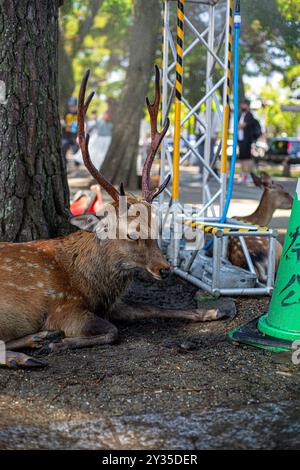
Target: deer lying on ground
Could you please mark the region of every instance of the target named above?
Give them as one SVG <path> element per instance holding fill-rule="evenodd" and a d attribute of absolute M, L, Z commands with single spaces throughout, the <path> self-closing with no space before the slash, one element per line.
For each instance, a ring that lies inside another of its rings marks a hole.
<path fill-rule="evenodd" d="M 156 279 L 161 279 L 170 273 L 170 267 L 159 248 L 156 240 L 149 235 L 154 226 L 151 217 L 151 203 L 167 186 L 169 178 L 160 186 L 151 190 L 149 186 L 151 165 L 169 125 L 168 120 L 160 133 L 157 129 L 157 118 L 160 98 L 159 93 L 159 72 L 156 68 L 156 93 L 154 103 L 147 102 L 151 123 L 151 147 L 143 169 L 142 182 L 142 199 L 128 194 L 127 201 L 128 210 L 138 203 L 145 209 L 147 215 L 141 223 L 141 230 L 147 235 L 143 238 L 132 237 L 129 231 L 124 239 L 102 239 L 105 217 L 101 220 L 92 213 L 70 218 L 70 222 L 81 230 L 63 238 L 23 243 L 0 243 L 0 339 L 5 342 L 6 352 L 4 365 L 8 367 L 37 367 L 46 365 L 39 360 L 17 351 L 26 348 L 40 348 L 44 352 L 60 351 L 69 348 L 78 348 L 112 343 L 117 339 L 118 329 L 109 321 L 115 318 L 128 319 L 156 317 L 168 317 L 201 321 L 215 320 L 227 316 L 229 312 L 218 308 L 186 310 L 166 310 L 146 305 L 127 305 L 120 302 L 121 297 L 131 280 L 136 269 L 146 270 Z M 84 118 L 94 93 L 91 93 L 85 102 L 85 93 L 89 74 L 88 70 L 81 84 L 78 103 L 78 139 L 86 167 L 98 183 L 112 198 L 118 221 L 121 216 L 121 196 L 125 195 L 122 184 L 119 192 L 94 166 L 89 155 L 89 136 L 85 134 Z M 136 216 L 128 215 L 128 227 Z"/>
<path fill-rule="evenodd" d="M 244 217 L 235 217 L 236 219 L 256 225 L 265 226 L 269 224 L 276 209 L 291 209 L 293 200 L 289 193 L 279 184 L 274 183 L 267 173 L 262 172 L 260 177 L 254 174 L 250 174 L 256 186 L 264 189 L 261 199 L 257 208 L 252 214 Z M 268 248 L 269 242 L 267 238 L 261 237 L 245 237 L 245 241 L 255 269 L 259 281 L 266 282 L 267 277 L 268 257 Z M 228 257 L 232 264 L 245 268 L 247 268 L 246 260 L 239 241 L 237 237 L 229 237 Z M 278 266 L 282 250 L 282 246 L 278 240 L 276 240 L 275 265 L 275 271 L 277 271 Z"/>

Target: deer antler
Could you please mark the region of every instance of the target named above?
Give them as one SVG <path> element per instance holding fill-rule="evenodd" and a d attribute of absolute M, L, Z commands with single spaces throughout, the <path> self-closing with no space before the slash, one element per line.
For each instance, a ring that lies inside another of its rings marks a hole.
<path fill-rule="evenodd" d="M 165 189 L 168 184 L 170 179 L 170 174 L 161 185 L 153 190 L 150 190 L 150 172 L 157 151 L 169 127 L 169 119 L 167 118 L 164 126 L 161 132 L 158 132 L 157 125 L 157 121 L 160 99 L 160 75 L 158 67 L 155 65 L 155 98 L 153 104 L 151 104 L 147 96 L 146 100 L 147 106 L 150 117 L 151 127 L 151 144 L 150 151 L 147 157 L 143 168 L 142 177 L 142 193 L 145 200 L 150 203 Z"/>
<path fill-rule="evenodd" d="M 90 103 L 94 95 L 94 92 L 91 93 L 85 101 L 86 88 L 90 72 L 88 69 L 83 78 L 79 92 L 77 122 L 78 120 L 78 138 L 79 144 L 82 154 L 84 163 L 86 167 L 90 173 L 95 179 L 116 202 L 118 202 L 120 194 L 117 190 L 95 167 L 92 162 L 90 157 L 88 148 L 89 140 L 89 134 L 85 135 L 85 126 L 84 119 Z"/>

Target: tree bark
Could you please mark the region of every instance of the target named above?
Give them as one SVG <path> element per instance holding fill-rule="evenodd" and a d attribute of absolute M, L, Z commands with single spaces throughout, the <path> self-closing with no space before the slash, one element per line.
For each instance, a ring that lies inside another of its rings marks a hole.
<path fill-rule="evenodd" d="M 26 241 L 34 239 L 54 237 L 66 233 L 69 228 L 64 211 L 69 204 L 69 197 L 65 166 L 61 154 L 61 134 L 58 110 L 57 51 L 58 37 L 58 7 L 62 0 L 13 0 L 5 1 L 0 2 L 0 79 L 6 88 L 6 100 L 0 103 L 0 239 L 8 241 Z"/>
<path fill-rule="evenodd" d="M 102 170 L 106 177 L 114 184 L 118 184 L 122 181 L 127 189 L 136 189 L 138 182 L 136 171 L 136 161 L 138 146 L 140 124 L 144 112 L 145 96 L 148 90 L 149 81 L 154 70 L 154 64 L 156 48 L 158 44 L 158 39 L 161 20 L 160 14 L 161 10 L 161 4 L 160 0 L 134 0 L 134 22 L 130 36 L 129 53 L 129 64 L 126 75 L 124 87 L 118 109 L 116 121 L 113 130 L 112 141 L 105 160 Z"/>

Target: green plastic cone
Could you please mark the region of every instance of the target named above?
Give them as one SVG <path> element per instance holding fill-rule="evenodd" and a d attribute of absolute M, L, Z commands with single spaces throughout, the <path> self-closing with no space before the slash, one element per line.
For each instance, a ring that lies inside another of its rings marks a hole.
<path fill-rule="evenodd" d="M 258 322 L 258 329 L 260 332 L 273 337 L 292 341 L 296 340 L 300 340 L 300 178 L 298 182 L 287 232 L 278 270 L 275 285 L 270 304 L 268 313 L 260 318 Z"/>

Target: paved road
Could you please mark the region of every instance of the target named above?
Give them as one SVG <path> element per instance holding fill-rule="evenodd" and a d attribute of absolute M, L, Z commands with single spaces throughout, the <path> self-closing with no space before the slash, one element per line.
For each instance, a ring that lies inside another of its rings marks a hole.
<path fill-rule="evenodd" d="M 186 414 L 174 413 L 159 413 L 92 419 L 59 421 L 53 422 L 42 428 L 38 426 L 10 426 L 0 431 L 0 449 L 67 449 L 126 450 L 130 449 L 209 450 L 232 449 L 239 450 L 252 449 L 277 450 L 281 449 L 300 450 L 300 426 L 299 422 L 300 410 L 299 401 L 285 401 L 277 403 L 267 403 L 259 405 L 249 405 L 238 409 L 218 408 L 203 412 L 195 412 Z"/>
<path fill-rule="evenodd" d="M 255 187 L 249 187 L 243 184 L 234 183 L 233 194 L 228 215 L 231 216 L 243 216 L 251 214 L 256 208 L 263 192 L 262 189 Z M 181 173 L 182 190 L 181 195 L 183 201 L 187 203 L 194 203 L 197 201 L 202 202 L 202 183 L 193 179 L 195 172 L 184 169 Z M 275 212 L 271 225 L 273 227 L 279 229 L 280 233 L 287 226 L 290 214 L 290 210 L 278 210 Z M 277 177 L 273 180 L 279 183 L 292 195 L 294 194 L 297 182 L 297 179 Z M 211 194 L 215 193 L 217 189 L 217 185 L 211 180 L 209 183 Z"/>
<path fill-rule="evenodd" d="M 262 194 L 262 189 L 255 187 L 248 187 L 242 184 L 234 183 L 233 194 L 228 216 L 238 216 L 247 215 L 253 212 L 257 206 Z M 183 167 L 181 170 L 181 200 L 187 203 L 201 203 L 202 199 L 202 183 L 193 179 L 197 171 L 197 167 Z M 91 182 L 91 180 L 84 167 L 72 173 L 72 177 L 69 177 L 69 183 L 71 190 L 71 194 L 75 194 L 78 189 L 88 188 Z M 275 228 L 279 229 L 280 232 L 287 227 L 290 214 L 290 210 L 277 210 L 274 215 L 272 223 L 270 225 Z M 297 181 L 296 179 L 278 177 L 273 179 L 281 184 L 292 195 L 294 194 Z M 217 189 L 217 185 L 211 180 L 209 183 L 211 193 L 214 194 Z M 103 191 L 103 199 L 107 200 L 107 195 Z"/>

